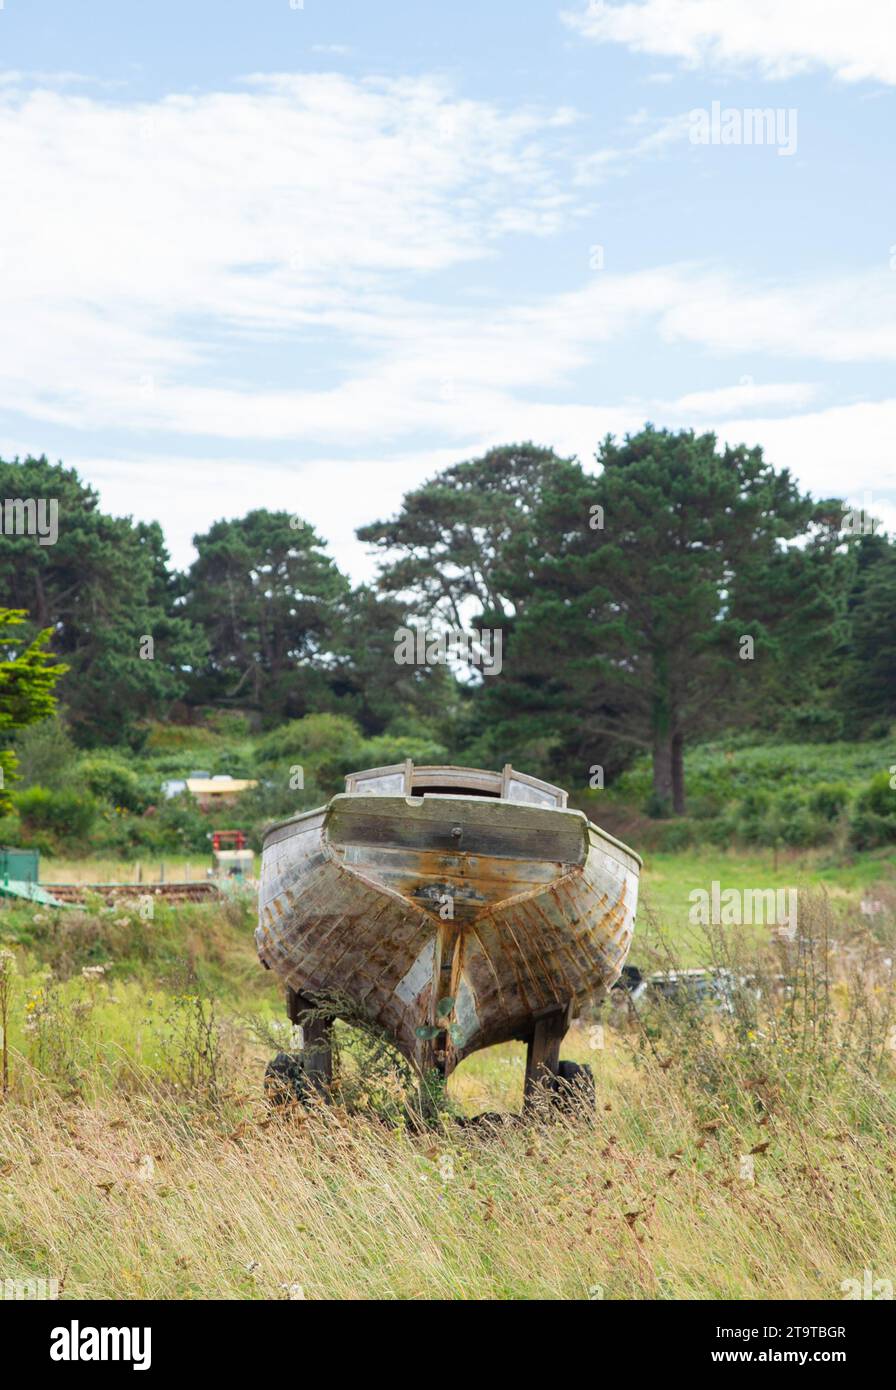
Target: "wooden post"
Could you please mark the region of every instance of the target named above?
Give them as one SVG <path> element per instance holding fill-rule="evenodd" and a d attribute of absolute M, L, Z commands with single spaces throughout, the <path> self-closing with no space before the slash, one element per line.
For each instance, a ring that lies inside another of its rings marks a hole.
<path fill-rule="evenodd" d="M 528 1040 L 524 1093 L 524 1109 L 530 1109 L 536 1104 L 538 1096 L 551 1085 L 551 1078 L 557 1075 L 561 1045 L 568 1030 L 572 1014 L 572 1002 L 561 1009 L 546 1012 L 536 1019 L 533 1031 Z"/>
<path fill-rule="evenodd" d="M 287 986 L 286 995 L 287 1012 L 291 1022 L 302 1027 L 304 1040 L 304 1070 L 310 1081 L 318 1090 L 328 1090 L 332 1083 L 332 1020 L 319 1015 L 310 1019 L 303 1019 L 302 1015 L 316 1007 L 313 1001 Z"/>

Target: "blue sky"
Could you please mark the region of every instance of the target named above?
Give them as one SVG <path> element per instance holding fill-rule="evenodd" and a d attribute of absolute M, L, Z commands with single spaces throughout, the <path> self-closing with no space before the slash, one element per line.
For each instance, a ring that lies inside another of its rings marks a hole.
<path fill-rule="evenodd" d="M 598 438 L 652 422 L 715 429 L 722 438 L 758 444 L 816 493 L 863 500 L 896 525 L 896 219 L 892 151 L 896 94 L 896 19 L 885 0 L 710 0 L 419 4 L 265 0 L 261 3 L 7 0 L 0 9 L 0 270 L 5 330 L 0 348 L 0 453 L 43 452 L 77 466 L 113 511 L 161 521 L 176 563 L 189 563 L 191 535 L 255 505 L 284 508 L 311 520 L 355 579 L 370 576 L 373 562 L 353 536 L 355 526 L 396 509 L 404 491 L 449 463 L 507 440 L 530 438 L 591 462 Z M 753 109 L 780 114 L 765 143 L 697 143 L 695 121 L 717 102 L 735 135 Z"/>

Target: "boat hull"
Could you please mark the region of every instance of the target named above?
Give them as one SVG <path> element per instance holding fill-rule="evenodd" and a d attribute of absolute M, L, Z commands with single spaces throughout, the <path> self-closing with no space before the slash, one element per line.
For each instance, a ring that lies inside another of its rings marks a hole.
<path fill-rule="evenodd" d="M 447 1074 L 468 1054 L 497 1042 L 530 1036 L 536 1019 L 571 1007 L 573 1015 L 602 996 L 619 975 L 629 949 L 635 919 L 640 861 L 634 853 L 589 823 L 582 814 L 469 796 L 336 796 L 327 806 L 274 828 L 266 837 L 262 859 L 257 940 L 260 959 L 299 994 L 334 1002 L 334 1012 L 365 1019 L 384 1030 L 420 1069 L 435 1065 Z"/>

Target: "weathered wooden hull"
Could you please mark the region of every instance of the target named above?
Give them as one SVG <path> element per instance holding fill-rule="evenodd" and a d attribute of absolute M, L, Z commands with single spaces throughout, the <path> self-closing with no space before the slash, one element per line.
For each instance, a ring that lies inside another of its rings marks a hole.
<path fill-rule="evenodd" d="M 603 994 L 619 976 L 629 948 L 635 919 L 640 858 L 578 813 L 468 796 L 367 796 L 355 794 L 336 796 L 327 806 L 273 828 L 266 838 L 262 858 L 257 939 L 260 958 L 299 994 L 346 1000 L 352 1010 L 382 1027 L 418 1066 L 440 1065 L 447 1074 L 467 1054 L 497 1042 L 530 1036 L 535 1019 L 571 1005 L 573 1014 Z M 447 999 L 452 1007 L 443 1015 L 437 1006 Z"/>

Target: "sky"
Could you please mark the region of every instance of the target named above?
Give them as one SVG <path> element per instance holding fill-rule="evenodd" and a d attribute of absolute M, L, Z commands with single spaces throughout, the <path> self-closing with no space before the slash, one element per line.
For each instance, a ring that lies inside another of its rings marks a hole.
<path fill-rule="evenodd" d="M 261 505 L 310 520 L 341 567 L 360 583 L 374 575 L 375 559 L 355 537 L 355 527 L 396 513 L 404 493 L 446 466 L 498 444 L 529 439 L 579 457 L 590 470 L 600 438 L 654 425 L 715 431 L 724 442 L 756 444 L 817 496 L 842 496 L 896 528 L 896 178 L 896 13 L 890 0 L 519 0 L 388 0 L 152 0 L 0 0 L 0 457 L 42 453 L 76 467 L 112 513 L 161 522 L 174 563 L 189 565 L 194 534 Z"/>

